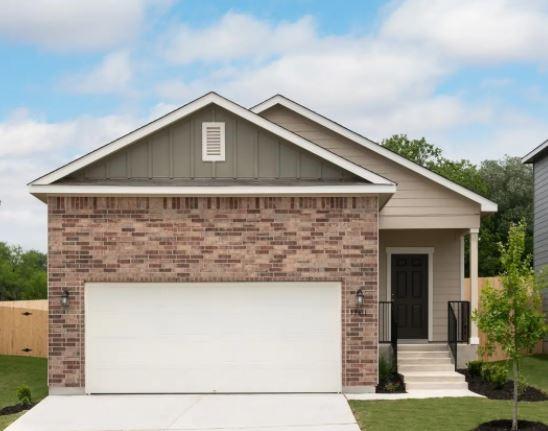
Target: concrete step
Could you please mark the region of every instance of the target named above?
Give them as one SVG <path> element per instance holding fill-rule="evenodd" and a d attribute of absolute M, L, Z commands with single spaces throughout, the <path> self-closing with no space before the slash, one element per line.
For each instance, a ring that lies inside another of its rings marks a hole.
<path fill-rule="evenodd" d="M 412 359 L 398 357 L 398 365 L 411 365 L 444 364 L 453 364 L 451 358 L 438 358 L 420 359 L 410 358 Z"/>
<path fill-rule="evenodd" d="M 466 378 L 462 374 L 454 372 L 442 371 L 432 371 L 428 372 L 409 372 L 403 373 L 405 382 L 406 383 L 430 382 L 437 383 L 464 382 Z"/>
<path fill-rule="evenodd" d="M 408 372 L 417 372 L 440 371 L 454 371 L 454 366 L 451 362 L 450 364 L 430 364 L 412 365 L 408 365 L 398 364 L 398 372 L 404 374 Z"/>
<path fill-rule="evenodd" d="M 465 381 L 461 382 L 454 382 L 421 382 L 405 383 L 406 388 L 409 392 L 409 390 L 461 390 L 468 389 L 468 385 Z"/>
<path fill-rule="evenodd" d="M 448 351 L 402 351 L 398 353 L 398 359 L 424 359 L 426 360 L 440 358 L 447 358 L 451 359 L 451 353 Z"/>
<path fill-rule="evenodd" d="M 404 352 L 412 351 L 416 352 L 435 351 L 448 351 L 448 346 L 442 343 L 414 344 L 402 344 L 398 343 L 398 352 Z"/>

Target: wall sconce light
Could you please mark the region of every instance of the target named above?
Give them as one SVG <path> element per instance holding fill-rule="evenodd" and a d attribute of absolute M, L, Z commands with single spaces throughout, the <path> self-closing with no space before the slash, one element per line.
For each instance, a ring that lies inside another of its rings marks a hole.
<path fill-rule="evenodd" d="M 364 294 L 362 289 L 359 289 L 356 294 L 356 302 L 358 307 L 363 307 L 365 303 L 365 299 Z"/>
<path fill-rule="evenodd" d="M 365 316 L 365 297 L 362 289 L 360 288 L 356 293 L 356 304 L 357 306 L 355 312 L 361 316 Z"/>
<path fill-rule="evenodd" d="M 64 310 L 67 310 L 69 305 L 69 294 L 68 290 L 64 289 L 63 290 L 61 297 L 61 304 Z"/>

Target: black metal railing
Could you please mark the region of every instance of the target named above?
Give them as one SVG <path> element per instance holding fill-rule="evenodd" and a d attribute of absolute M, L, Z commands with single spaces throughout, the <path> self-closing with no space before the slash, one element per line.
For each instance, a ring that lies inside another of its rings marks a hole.
<path fill-rule="evenodd" d="M 394 309 L 394 303 L 390 301 L 379 301 L 379 343 L 384 344 L 391 344 L 393 359 L 394 372 L 397 372 L 397 346 L 398 332 L 396 316 Z"/>
<path fill-rule="evenodd" d="M 470 301 L 448 301 L 448 320 L 447 324 L 448 332 L 447 336 L 449 348 L 450 348 L 455 364 L 455 369 L 457 369 L 458 359 L 458 343 L 468 343 L 470 332 Z"/>

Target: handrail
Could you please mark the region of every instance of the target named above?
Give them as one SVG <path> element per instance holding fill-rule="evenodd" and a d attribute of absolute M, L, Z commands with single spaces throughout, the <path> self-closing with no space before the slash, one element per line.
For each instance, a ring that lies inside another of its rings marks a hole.
<path fill-rule="evenodd" d="M 394 311 L 394 303 L 391 301 L 379 301 L 379 343 L 384 344 L 391 344 L 393 356 L 393 364 L 394 372 L 397 372 L 397 360 L 398 356 L 397 347 L 398 332 L 396 315 Z"/>
<path fill-rule="evenodd" d="M 448 344 L 454 360 L 456 371 L 458 364 L 458 343 L 467 343 L 469 338 L 470 324 L 470 301 L 448 301 L 448 315 L 447 328 L 448 332 L 447 337 Z"/>

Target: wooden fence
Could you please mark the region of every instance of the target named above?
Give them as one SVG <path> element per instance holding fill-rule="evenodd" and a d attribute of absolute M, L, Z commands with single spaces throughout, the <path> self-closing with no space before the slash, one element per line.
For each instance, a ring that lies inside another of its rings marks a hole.
<path fill-rule="evenodd" d="M 43 357 L 47 357 L 48 353 L 48 300 L 31 300 L 29 301 L 0 301 L 0 355 L 10 355 Z"/>
<path fill-rule="evenodd" d="M 480 298 L 482 289 L 489 284 L 496 289 L 502 288 L 502 283 L 500 277 L 480 277 L 478 280 L 478 286 Z M 505 353 L 497 346 L 491 356 L 484 355 L 482 360 L 491 361 L 497 361 L 506 359 Z M 470 301 L 470 279 L 466 278 L 464 282 L 463 299 Z M 531 354 L 542 353 L 542 349 L 543 345 L 541 340 Z M 480 346 L 484 346 L 486 341 L 486 337 L 484 333 L 480 331 L 479 334 L 480 342 Z"/>

